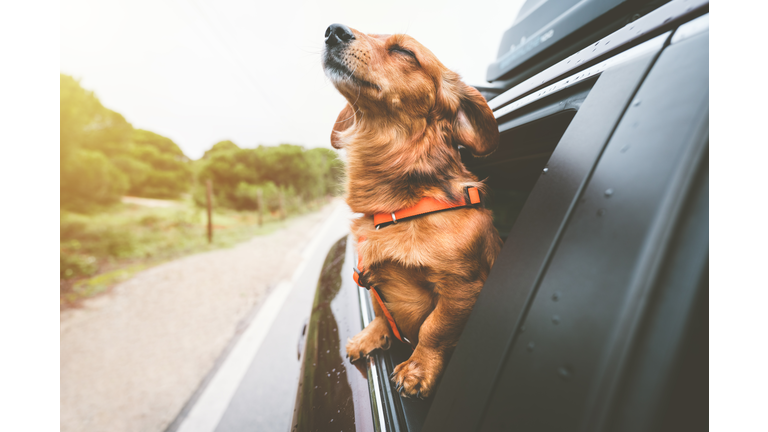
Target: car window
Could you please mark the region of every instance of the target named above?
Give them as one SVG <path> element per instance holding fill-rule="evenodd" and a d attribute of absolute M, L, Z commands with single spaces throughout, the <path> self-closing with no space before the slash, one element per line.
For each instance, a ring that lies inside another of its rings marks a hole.
<path fill-rule="evenodd" d="M 475 157 L 467 150 L 462 150 L 462 159 L 466 167 L 487 184 L 490 188 L 490 192 L 485 203 L 486 207 L 493 211 L 494 223 L 504 241 L 507 237 L 535 184 L 541 175 L 546 175 L 549 159 L 595 82 L 593 79 L 578 86 L 545 98 L 501 119 L 499 127 L 501 133 L 499 147 L 492 155 L 485 157 Z"/>

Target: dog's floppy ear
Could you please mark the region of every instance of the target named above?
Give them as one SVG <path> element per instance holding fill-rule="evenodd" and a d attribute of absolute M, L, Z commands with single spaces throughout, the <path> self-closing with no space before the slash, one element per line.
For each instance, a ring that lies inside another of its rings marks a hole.
<path fill-rule="evenodd" d="M 474 155 L 483 156 L 490 154 L 498 147 L 499 139 L 498 125 L 492 111 L 484 98 L 478 90 L 459 81 L 458 86 L 459 107 L 456 119 L 453 125 L 453 133 L 455 142 L 470 149 Z"/>
<path fill-rule="evenodd" d="M 354 124 L 354 115 L 355 113 L 352 107 L 347 103 L 338 116 L 333 128 L 331 135 L 331 145 L 337 149 L 341 149 L 343 146 L 338 136 L 338 133 L 343 132 Z"/>
<path fill-rule="evenodd" d="M 443 116 L 453 119 L 452 128 L 452 138 L 454 144 L 458 144 L 470 149 L 474 155 L 483 156 L 490 154 L 498 147 L 499 135 L 498 126 L 492 111 L 484 98 L 477 89 L 463 83 L 457 74 L 447 71 L 438 85 L 437 104 Z"/>

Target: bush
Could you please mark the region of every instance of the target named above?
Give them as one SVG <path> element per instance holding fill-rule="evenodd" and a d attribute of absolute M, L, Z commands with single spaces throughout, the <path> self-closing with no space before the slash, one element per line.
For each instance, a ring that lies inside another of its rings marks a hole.
<path fill-rule="evenodd" d="M 98 270 L 97 259 L 93 256 L 80 254 L 68 253 L 63 250 L 60 253 L 60 279 L 67 279 L 75 277 L 94 275 Z"/>
<path fill-rule="evenodd" d="M 121 258 L 133 255 L 140 245 L 140 240 L 133 231 L 124 229 L 124 225 L 117 223 L 106 224 L 98 222 L 100 215 L 96 218 L 67 212 L 62 212 L 60 216 L 60 242 L 62 255 L 69 254 L 93 255 L 103 257 Z M 102 213 L 103 217 L 109 218 L 109 213 Z"/>
<path fill-rule="evenodd" d="M 88 150 L 77 149 L 66 159 L 61 160 L 60 174 L 61 178 L 60 189 L 60 207 L 73 211 L 85 212 L 97 206 L 102 206 L 116 203 L 129 187 L 129 181 L 126 175 L 121 171 L 103 154 Z"/>
<path fill-rule="evenodd" d="M 121 155 L 112 159 L 113 164 L 128 177 L 131 188 L 130 193 L 135 194 L 134 190 L 137 185 L 145 183 L 152 170 L 152 166 L 132 157 L 125 155 Z"/>
<path fill-rule="evenodd" d="M 235 201 L 230 203 L 231 207 L 237 210 L 258 210 L 258 195 L 260 190 L 265 211 L 278 211 L 280 208 L 280 189 L 273 183 L 269 181 L 258 185 L 253 185 L 243 182 L 238 185 L 234 195 Z M 284 191 L 285 196 L 294 195 L 292 188 L 288 191 Z"/>
<path fill-rule="evenodd" d="M 258 210 L 259 206 L 258 195 L 261 188 L 256 185 L 252 185 L 244 182 L 240 182 L 237 187 L 234 195 L 237 201 L 234 203 L 234 207 L 238 210 Z"/>

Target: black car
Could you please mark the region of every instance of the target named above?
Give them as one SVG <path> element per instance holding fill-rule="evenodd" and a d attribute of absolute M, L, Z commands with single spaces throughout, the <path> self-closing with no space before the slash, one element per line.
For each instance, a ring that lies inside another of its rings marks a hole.
<path fill-rule="evenodd" d="M 488 84 L 479 88 L 497 117 L 501 138 L 497 152 L 479 159 L 462 150 L 463 163 L 490 186 L 495 225 L 505 242 L 435 394 L 427 401 L 400 398 L 387 376 L 411 354 L 407 347 L 396 343 L 389 351 L 376 353 L 364 364 L 351 364 L 345 357 L 345 341 L 359 332 L 373 317 L 370 295 L 350 278 L 356 255 L 353 239 L 341 238 L 327 254 L 310 319 L 301 343 L 302 367 L 292 431 L 499 431 L 700 431 L 708 427 L 708 192 L 709 46 L 708 1 L 528 0 L 511 28 L 504 35 L 497 60 L 488 67 Z"/>

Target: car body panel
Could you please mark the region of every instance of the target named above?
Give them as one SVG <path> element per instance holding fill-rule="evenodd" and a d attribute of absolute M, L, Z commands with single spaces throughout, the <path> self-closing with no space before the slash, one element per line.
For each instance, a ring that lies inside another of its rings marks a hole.
<path fill-rule="evenodd" d="M 368 373 L 364 364 L 352 365 L 346 358 L 345 341 L 357 334 L 361 329 L 359 301 L 356 290 L 351 290 L 343 284 L 345 272 L 349 267 L 347 238 L 343 237 L 331 248 L 323 265 L 306 334 L 306 347 L 303 352 L 302 366 L 291 430 L 299 432 L 336 429 L 341 430 L 374 431 L 374 414 L 371 406 Z"/>
<path fill-rule="evenodd" d="M 709 374 L 708 315 L 708 282 L 709 178 L 708 153 L 701 156 L 700 166 L 678 224 L 656 286 L 648 301 L 648 312 L 639 327 L 637 341 L 630 351 L 624 379 L 619 385 L 612 405 L 608 430 L 627 431 L 657 431 L 708 430 L 708 416 L 702 414 L 702 407 L 707 407 L 709 402 L 709 381 L 703 378 Z"/>
<path fill-rule="evenodd" d="M 535 292 L 537 282 L 562 228 L 562 224 L 572 210 L 581 191 L 621 116 L 659 52 L 652 52 L 602 73 L 564 134 L 547 164 L 548 170 L 535 185 L 492 270 L 480 295 L 441 383 L 441 389 L 438 393 L 427 423 L 426 431 L 449 430 L 473 430 L 479 423 L 508 349 L 520 327 L 526 305 Z"/>
<path fill-rule="evenodd" d="M 627 357 L 626 353 L 634 341 L 638 321 L 642 316 L 681 205 L 699 158 L 706 146 L 708 104 L 708 34 L 699 36 L 664 50 L 637 93 L 600 159 L 566 226 L 524 319 L 525 331 L 513 345 L 500 375 L 480 430 L 495 430 L 513 425 L 529 430 L 566 430 L 578 425 L 580 430 L 600 431 Z"/>

